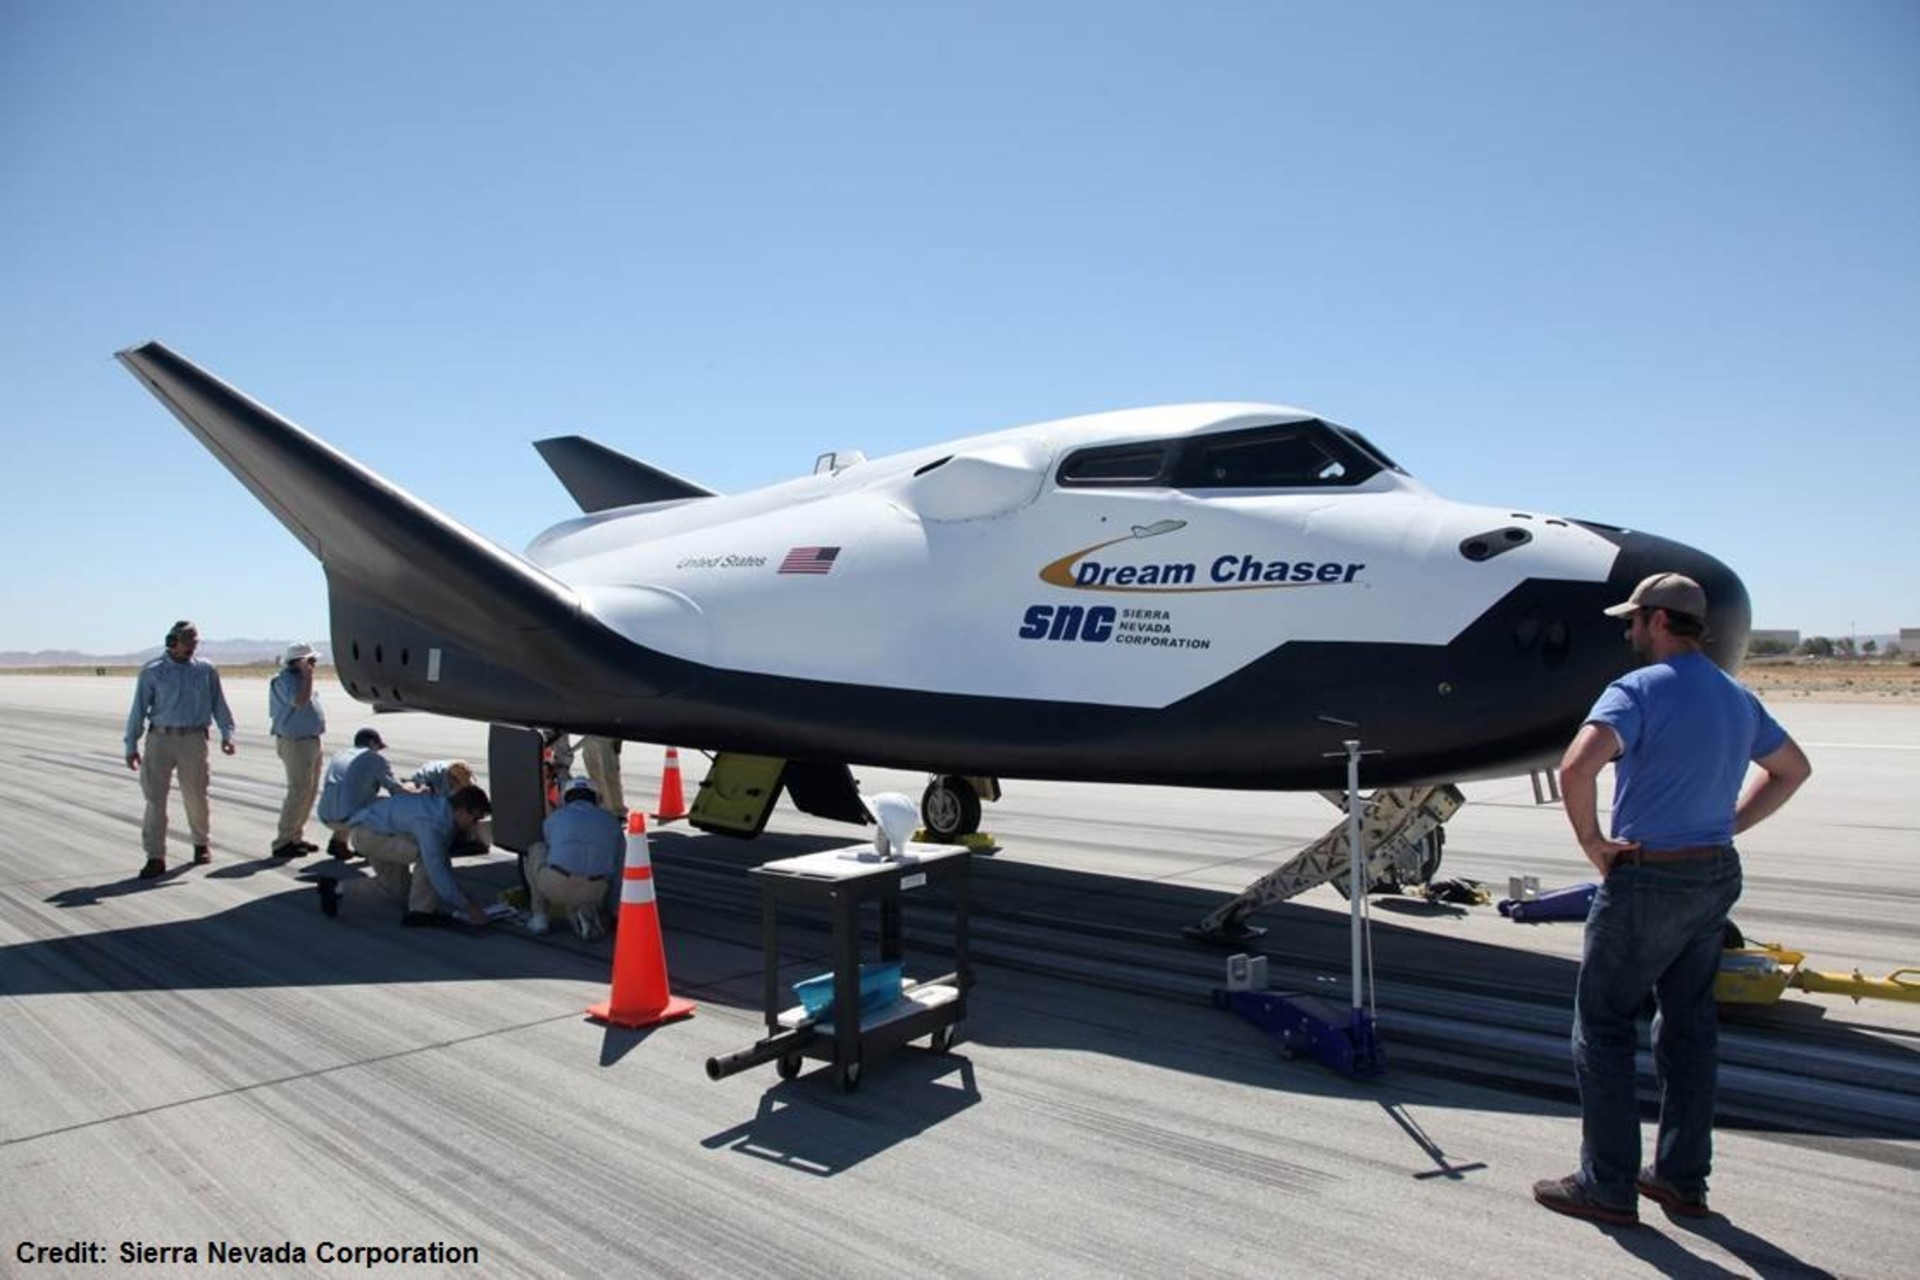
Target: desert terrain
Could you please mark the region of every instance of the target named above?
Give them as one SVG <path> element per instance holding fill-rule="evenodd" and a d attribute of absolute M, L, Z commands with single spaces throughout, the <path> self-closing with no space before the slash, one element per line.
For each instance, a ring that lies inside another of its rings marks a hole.
<path fill-rule="evenodd" d="M 1793 699 L 1826 702 L 1884 702 L 1911 703 L 1920 701 L 1920 660 L 1903 658 L 1885 660 L 1778 659 L 1750 660 L 1739 673 L 1740 680 L 1766 700 Z"/>

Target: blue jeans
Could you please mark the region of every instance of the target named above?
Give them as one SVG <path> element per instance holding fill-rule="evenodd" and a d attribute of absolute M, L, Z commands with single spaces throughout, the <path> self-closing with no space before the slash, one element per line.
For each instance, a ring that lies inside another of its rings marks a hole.
<path fill-rule="evenodd" d="M 1595 1200 L 1617 1209 L 1634 1205 L 1641 1150 L 1635 1059 L 1638 1015 L 1650 991 L 1657 1001 L 1651 1040 L 1661 1102 L 1655 1172 L 1683 1192 L 1704 1192 L 1710 1168 L 1717 1073 L 1717 1007 L 1713 992 L 1727 918 L 1743 887 L 1738 855 L 1730 846 L 1719 855 L 1677 862 L 1615 866 L 1596 894 L 1586 924 L 1572 1038 L 1573 1059 L 1581 1097 L 1583 1128 L 1579 1177 Z"/>

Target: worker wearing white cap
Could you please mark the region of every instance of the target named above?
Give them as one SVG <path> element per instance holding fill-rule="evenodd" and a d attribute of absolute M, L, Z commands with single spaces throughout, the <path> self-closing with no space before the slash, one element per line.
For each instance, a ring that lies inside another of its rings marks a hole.
<path fill-rule="evenodd" d="M 547 816 L 543 824 L 543 838 L 529 846 L 526 860 L 532 912 L 527 927 L 537 935 L 548 932 L 550 911 L 557 908 L 570 914 L 577 934 L 591 941 L 605 935 L 603 904 L 612 875 L 620 865 L 624 850 L 624 834 L 619 820 L 597 805 L 597 793 L 590 779 L 573 776 L 562 788 L 562 805 Z"/>
<path fill-rule="evenodd" d="M 304 839 L 305 827 L 319 792 L 323 764 L 322 739 L 325 729 L 325 715 L 313 686 L 318 655 L 312 644 L 294 641 L 284 649 L 281 668 L 269 685 L 270 729 L 286 776 L 286 789 L 271 855 L 276 858 L 298 858 L 319 848 Z"/>

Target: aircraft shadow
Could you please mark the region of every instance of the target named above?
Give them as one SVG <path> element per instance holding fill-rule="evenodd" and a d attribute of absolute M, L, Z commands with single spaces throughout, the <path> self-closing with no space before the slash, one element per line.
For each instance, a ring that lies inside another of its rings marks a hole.
<path fill-rule="evenodd" d="M 1266 1089 L 1392 1099 L 1395 1061 L 1440 1072 L 1449 1080 L 1486 1085 L 1523 1111 L 1577 1105 L 1565 1050 L 1578 965 L 1573 959 L 1402 927 L 1374 911 L 1373 948 L 1381 977 L 1380 1016 L 1389 1070 L 1383 1080 L 1351 1082 L 1307 1061 L 1277 1065 L 1271 1042 L 1253 1025 L 1210 1007 L 1209 992 L 1223 983 L 1225 950 L 1183 940 L 1179 931 L 1220 905 L 1220 893 L 1121 876 L 1024 864 L 1003 858 L 974 864 L 971 882 L 974 959 L 993 970 L 976 989 L 965 1030 L 967 1040 L 1004 1046 L 1083 1049 Z M 768 834 L 749 844 L 668 838 L 654 842 L 664 902 L 672 901 L 671 882 L 679 881 L 680 899 L 671 902 L 672 927 L 742 946 L 737 976 L 707 983 L 702 998 L 757 1011 L 762 1000 L 757 891 L 744 872 L 759 863 L 848 841 Z M 1432 1024 L 1481 997 L 1519 1002 L 1519 1016 L 1556 1057 L 1519 1069 L 1497 1052 L 1480 1068 L 1457 1042 L 1443 1046 L 1394 1001 L 1437 1002 L 1423 1020 Z M 1259 913 L 1267 937 L 1237 949 L 1268 954 L 1277 974 L 1345 975 L 1351 938 L 1345 914 L 1288 902 Z M 1786 1003 L 1768 1007 L 1738 1006 L 1723 1015 L 1723 1053 L 1734 1036 L 1781 1031 L 1810 1032 L 1820 1050 L 1910 1064 L 1920 1053 L 1823 1020 L 1818 1005 Z M 1723 1117 L 1722 1126 L 1880 1139 L 1920 1137 L 1896 1116 L 1851 1123 L 1817 1115 L 1783 1118 L 1772 1105 Z M 810 975 L 829 965 L 829 935 L 825 915 L 780 908 L 781 982 Z M 1006 973 L 1037 967 L 1029 957 L 1011 956 L 1008 936 L 1030 927 L 1035 936 L 1066 930 L 1076 951 L 1054 965 L 1063 975 L 1058 983 L 1022 982 L 1009 994 Z M 941 897 L 916 895 L 904 925 L 910 961 L 918 949 L 945 956 L 951 909 Z M 1405 900 L 1404 914 L 1452 916 L 1464 909 Z M 867 929 L 862 954 L 873 955 L 873 929 Z"/>
<path fill-rule="evenodd" d="M 1221 952 L 1180 939 L 1179 929 L 1219 905 L 1217 892 L 1090 872 L 1034 866 L 1001 858 L 976 863 L 971 881 L 975 959 L 981 965 L 961 1043 L 1083 1050 L 1264 1090 L 1380 1100 L 1383 1105 L 1449 1106 L 1448 1082 L 1486 1085 L 1471 1105 L 1534 1113 L 1567 1109 L 1574 1095 L 1564 1062 L 1531 1072 L 1456 1060 L 1433 1068 L 1431 1052 L 1405 1042 L 1394 1022 L 1392 975 L 1445 973 L 1447 998 L 1533 993 L 1563 1034 L 1577 966 L 1570 960 L 1408 929 L 1375 918 L 1374 947 L 1382 978 L 1381 1022 L 1390 1071 L 1374 1081 L 1350 1081 L 1307 1061 L 1280 1063 L 1264 1033 L 1207 1002 L 1223 971 Z M 338 919 L 323 918 L 315 889 L 290 875 L 287 888 L 208 916 L 91 932 L 80 917 L 66 934 L 0 947 L 0 991 L 13 995 L 507 980 L 549 976 L 605 982 L 612 941 L 584 942 L 560 930 L 538 939 L 511 925 L 483 931 L 401 928 L 399 906 L 380 897 L 369 879 L 349 884 Z M 845 837 L 769 834 L 751 843 L 664 834 L 652 840 L 673 990 L 702 1002 L 760 1013 L 764 988 L 759 896 L 747 869 L 769 860 L 848 845 Z M 1258 917 L 1272 930 L 1259 948 L 1284 970 L 1344 973 L 1349 935 L 1343 914 L 1283 903 Z M 781 909 L 781 985 L 828 968 L 830 940 L 824 915 Z M 905 917 L 909 956 L 950 946 L 951 910 L 937 898 L 916 896 Z M 136 892 L 190 893 L 194 876 L 171 870 L 166 878 L 63 890 L 46 901 L 73 908 Z M 497 855 L 457 864 L 461 879 L 485 896 L 519 883 L 514 859 Z M 1076 951 L 1038 973 L 1018 955 L 1019 936 L 1066 928 Z M 1897 1117 L 1860 1129 L 1799 1116 L 1794 1131 L 1840 1137 L 1911 1138 Z M 1884 1058 L 1901 1051 L 1842 1027 L 1819 1030 L 1821 1045 Z M 880 1062 L 850 1106 L 913 1056 L 945 1062 L 915 1049 Z M 636 1041 L 624 1032 L 606 1039 L 602 1059 L 616 1062 Z M 762 1116 L 783 1137 L 767 1149 L 802 1151 L 779 1127 L 802 1123 Z M 776 1091 L 832 1088 L 808 1074 Z M 1435 1169 L 1471 1162 L 1471 1154 L 1442 1153 Z M 807 1158 L 826 1169 L 845 1165 L 815 1153 Z M 1429 1073 L 1392 1071 L 1396 1060 Z"/>

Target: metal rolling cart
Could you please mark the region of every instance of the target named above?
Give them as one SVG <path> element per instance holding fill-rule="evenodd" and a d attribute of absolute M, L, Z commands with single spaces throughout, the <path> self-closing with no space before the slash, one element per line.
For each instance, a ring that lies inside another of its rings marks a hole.
<path fill-rule="evenodd" d="M 836 1084 L 846 1093 L 857 1089 L 865 1062 L 924 1035 L 936 1052 L 945 1052 L 956 1041 L 972 980 L 967 953 L 970 850 L 957 846 L 909 845 L 905 858 L 884 860 L 857 856 L 869 847 L 858 846 L 770 862 L 749 872 L 761 882 L 767 1036 L 746 1049 L 707 1061 L 707 1072 L 713 1080 L 773 1060 L 782 1079 L 794 1079 L 806 1058 L 832 1063 Z M 861 906 L 874 901 L 879 913 L 879 963 L 903 961 L 902 896 L 930 885 L 945 886 L 951 894 L 953 911 L 953 971 L 940 977 L 902 982 L 900 998 L 881 1008 L 862 1010 Z M 784 1008 L 780 979 L 779 913 L 781 905 L 827 907 L 831 921 L 833 1003 L 822 1021 L 810 1017 L 804 1004 Z"/>

